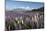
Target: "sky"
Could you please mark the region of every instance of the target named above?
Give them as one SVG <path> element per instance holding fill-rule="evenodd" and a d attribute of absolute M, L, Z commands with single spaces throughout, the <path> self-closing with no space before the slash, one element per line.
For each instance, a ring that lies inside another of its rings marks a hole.
<path fill-rule="evenodd" d="M 6 10 L 9 9 L 10 10 L 18 8 L 29 9 L 29 10 L 32 9 L 36 9 L 44 6 L 44 5 L 43 1 L 42 3 L 38 2 L 30 2 L 22 1 L 18 1 L 14 0 L 16 1 L 10 0 L 6 0 Z"/>

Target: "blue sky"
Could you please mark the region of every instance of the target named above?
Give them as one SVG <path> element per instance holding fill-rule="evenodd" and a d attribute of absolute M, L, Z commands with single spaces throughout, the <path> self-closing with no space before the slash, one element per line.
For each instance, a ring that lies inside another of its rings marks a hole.
<path fill-rule="evenodd" d="M 23 2 L 18 1 L 6 0 L 6 9 L 12 9 L 16 8 L 14 9 L 19 8 L 30 9 L 34 9 L 39 8 L 44 6 L 44 4 L 39 2 L 25 2 L 21 1 Z"/>

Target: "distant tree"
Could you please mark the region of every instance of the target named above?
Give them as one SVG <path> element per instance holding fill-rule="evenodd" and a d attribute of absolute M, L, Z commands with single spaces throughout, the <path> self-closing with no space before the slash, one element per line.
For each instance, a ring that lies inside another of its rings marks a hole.
<path fill-rule="evenodd" d="M 44 7 L 42 7 L 40 8 L 31 10 L 33 11 L 31 12 L 36 11 L 39 12 L 37 11 L 44 12 Z"/>

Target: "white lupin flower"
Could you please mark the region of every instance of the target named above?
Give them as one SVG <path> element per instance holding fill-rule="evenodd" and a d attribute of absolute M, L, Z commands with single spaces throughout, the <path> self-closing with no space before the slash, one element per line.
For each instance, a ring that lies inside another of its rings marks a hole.
<path fill-rule="evenodd" d="M 19 18 L 22 19 L 22 16 Z"/>
<path fill-rule="evenodd" d="M 19 20 L 18 23 L 19 25 Z"/>
<path fill-rule="evenodd" d="M 15 17 L 16 21 L 18 20 L 17 16 L 16 19 Z"/>
<path fill-rule="evenodd" d="M 32 21 L 34 21 L 34 18 L 32 16 Z"/>
<path fill-rule="evenodd" d="M 9 31 L 10 31 L 10 24 L 9 26 Z"/>
<path fill-rule="evenodd" d="M 34 16 L 36 23 L 37 21 L 37 16 L 36 15 Z"/>
<path fill-rule="evenodd" d="M 22 19 L 22 24 L 24 24 L 23 20 Z"/>

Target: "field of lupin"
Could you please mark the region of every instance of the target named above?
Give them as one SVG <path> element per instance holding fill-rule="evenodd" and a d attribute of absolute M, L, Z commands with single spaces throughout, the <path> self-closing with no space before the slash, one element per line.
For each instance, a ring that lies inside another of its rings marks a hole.
<path fill-rule="evenodd" d="M 43 12 L 32 12 L 20 11 L 15 11 L 17 12 L 13 11 L 6 11 L 5 14 L 6 12 L 5 17 L 6 22 L 5 20 L 5 22 L 6 26 L 5 24 L 6 30 L 19 30 L 32 29 L 37 29 L 44 28 L 44 16 Z"/>
<path fill-rule="evenodd" d="M 4 0 L 6 1 L 5 4 L 6 2 L 5 7 L 5 31 L 12 31 L 21 30 L 25 30 L 38 29 L 44 29 L 44 2 L 32 2 L 24 1 L 20 1 L 14 0 L 16 1 L 8 0 Z"/>

